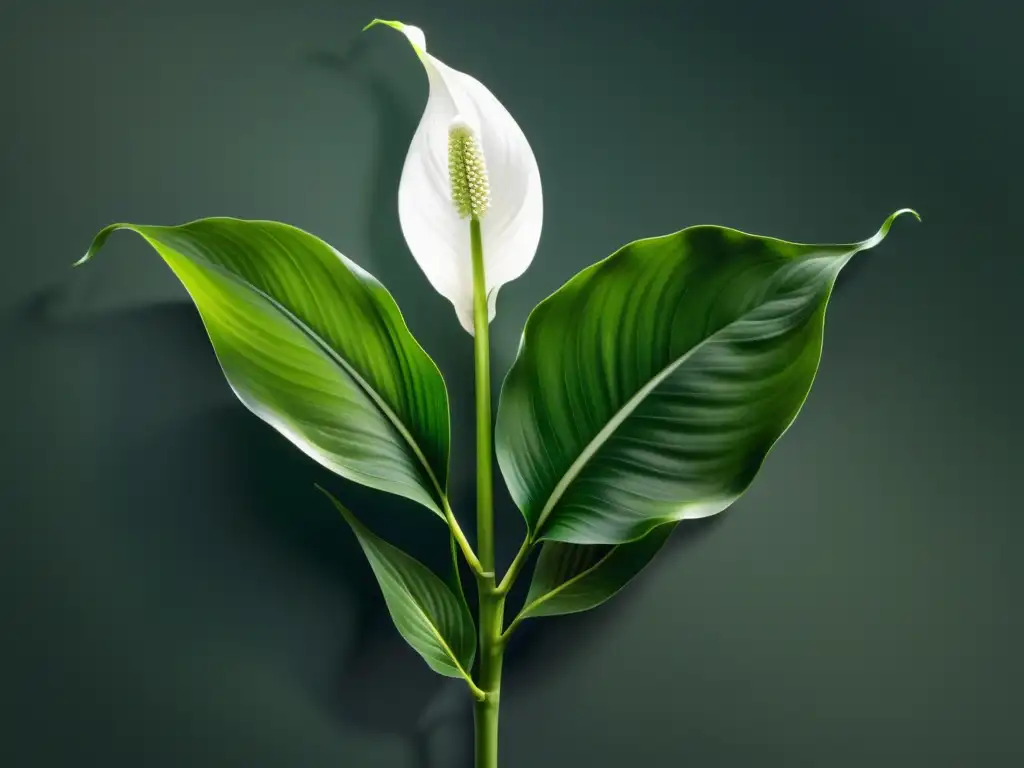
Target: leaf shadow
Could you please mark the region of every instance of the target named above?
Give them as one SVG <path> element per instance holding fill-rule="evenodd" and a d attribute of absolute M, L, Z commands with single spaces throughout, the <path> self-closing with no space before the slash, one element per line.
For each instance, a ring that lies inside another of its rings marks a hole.
<path fill-rule="evenodd" d="M 72 371 L 89 369 L 98 391 L 115 390 L 125 423 L 136 425 L 102 444 L 94 458 L 101 472 L 132 480 L 109 484 L 102 500 L 103 518 L 94 522 L 121 546 L 159 561 L 162 582 L 179 581 L 183 603 L 196 601 L 195 546 L 209 551 L 220 564 L 218 589 L 225 604 L 262 602 L 261 616 L 287 622 L 292 606 L 304 602 L 299 585 L 286 575 L 300 573 L 317 580 L 337 604 L 354 603 L 353 636 L 330 652 L 312 653 L 299 644 L 284 648 L 299 685 L 334 717 L 365 732 L 400 736 L 416 756 L 416 767 L 472 765 L 472 710 L 463 685 L 432 674 L 395 631 L 376 583 L 353 536 L 312 484 L 324 484 L 379 534 L 441 573 L 447 566 L 446 532 L 433 516 L 410 502 L 356 486 L 328 473 L 243 408 L 227 389 L 193 306 L 173 303 L 70 320 L 54 313 L 63 292 L 47 291 L 22 306 L 12 326 L 31 347 L 47 346 L 46 355 L 63 356 Z M 629 604 L 626 596 L 618 596 L 598 610 L 552 621 L 526 622 L 508 650 L 507 671 L 521 690 L 559 672 L 564 654 L 599 637 L 606 622 L 614 621 Z M 714 518 L 680 526 L 662 556 L 687 548 L 718 522 Z M 287 582 L 268 596 L 242 578 L 223 578 L 233 567 L 244 571 L 254 560 L 270 580 Z M 195 627 L 196 619 L 166 607 L 135 620 Z M 518 545 L 517 526 L 502 524 L 498 528 L 505 563 Z M 314 621 L 308 631 L 322 636 L 315 646 L 331 645 L 332 621 Z M 471 482 L 455 500 L 460 509 L 472 509 L 473 489 Z M 500 505 L 504 524 L 518 514 L 507 498 Z M 517 608 L 529 579 L 523 577 L 509 601 Z M 655 563 L 626 590 L 628 596 L 659 566 Z M 129 567 L 144 582 L 147 566 L 141 561 Z M 139 503 L 145 503 L 145 519 L 139 519 Z M 177 400 L 166 393 L 183 388 Z"/>
<path fill-rule="evenodd" d="M 568 658 L 582 645 L 598 641 L 604 628 L 620 621 L 629 610 L 630 598 L 644 589 L 647 581 L 674 558 L 679 557 L 698 544 L 715 529 L 726 522 L 728 513 L 724 512 L 714 516 L 680 523 L 657 556 L 619 592 L 602 605 L 588 611 L 574 614 L 526 620 L 517 630 L 508 650 L 509 661 L 506 668 L 514 669 L 516 687 L 541 684 L 547 676 L 557 672 L 564 659 Z M 515 606 L 521 605 L 529 582 L 528 576 L 518 585 Z"/>

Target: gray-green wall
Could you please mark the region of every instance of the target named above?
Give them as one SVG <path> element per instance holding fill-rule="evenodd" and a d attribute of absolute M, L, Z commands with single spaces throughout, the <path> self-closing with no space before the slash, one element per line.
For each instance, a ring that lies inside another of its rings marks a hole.
<path fill-rule="evenodd" d="M 333 480 L 239 406 L 224 383 L 197 317 L 165 266 L 135 238 L 120 235 L 87 270 L 69 269 L 98 228 L 114 220 L 172 224 L 210 214 L 284 220 L 315 232 L 376 274 L 394 292 L 413 330 L 442 366 L 454 395 L 454 483 L 465 520 L 472 494 L 471 347 L 445 300 L 430 291 L 399 236 L 395 198 L 403 156 L 426 95 L 425 77 L 405 42 L 388 30 L 358 31 L 374 15 L 422 25 L 437 56 L 487 83 L 529 135 L 543 174 L 546 222 L 537 259 L 525 277 L 503 289 L 494 331 L 499 382 L 530 307 L 577 271 L 630 240 L 709 222 L 801 241 L 862 239 L 902 205 L 917 207 L 925 223 L 901 220 L 885 244 L 850 268 L 831 306 L 821 373 L 801 418 L 775 450 L 748 496 L 715 521 L 690 525 L 642 579 L 598 613 L 536 623 L 511 652 L 503 697 L 502 750 L 505 766 L 1007 766 L 1021 764 L 1023 522 L 1016 487 L 1022 468 L 1019 218 L 1020 214 L 1020 4 L 1009 2 L 813 2 L 470 2 L 13 0 L 0 10 L 0 398 L 0 764 L 14 768 L 466 766 L 467 724 L 461 691 L 436 679 L 395 634 L 349 533 L 311 486 L 325 480 L 382 532 L 421 550 L 443 551 L 444 532 L 422 511 Z M 502 554 L 515 551 L 522 523 L 502 494 Z"/>

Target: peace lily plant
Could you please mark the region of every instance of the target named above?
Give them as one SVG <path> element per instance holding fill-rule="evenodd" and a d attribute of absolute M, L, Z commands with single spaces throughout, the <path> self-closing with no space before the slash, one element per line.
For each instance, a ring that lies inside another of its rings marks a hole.
<path fill-rule="evenodd" d="M 133 230 L 152 246 L 184 284 L 202 318 L 223 372 L 244 405 L 329 470 L 351 481 L 413 500 L 435 515 L 450 531 L 453 568 L 443 578 L 378 536 L 325 490 L 368 557 L 397 630 L 434 671 L 463 680 L 475 703 L 476 766 L 495 767 L 503 652 L 517 628 L 527 619 L 590 610 L 616 593 L 652 560 L 681 521 L 717 514 L 746 491 L 771 448 L 794 420 L 811 387 L 820 358 L 826 305 L 838 274 L 854 255 L 882 242 L 899 210 L 868 240 L 842 245 L 802 245 L 717 226 L 693 226 L 670 235 L 637 240 L 576 275 L 534 309 L 526 324 L 518 354 L 501 388 L 493 440 L 488 331 L 500 286 L 524 274 L 537 250 L 543 219 L 542 184 L 532 148 L 512 116 L 484 85 L 431 55 L 423 31 L 399 22 L 374 20 L 404 33 L 427 73 L 429 97 L 406 158 L 398 193 L 398 215 L 409 249 L 434 289 L 448 299 L 475 347 L 477 484 L 475 548 L 464 533 L 448 496 L 449 407 L 442 374 L 408 330 L 395 302 L 380 282 L 325 242 L 288 224 L 227 218 L 206 218 L 177 226 L 114 224 L 99 232 L 81 263 L 91 258 L 117 228 Z M 521 549 L 502 576 L 495 574 L 492 451 L 527 527 Z M 536 554 L 526 603 L 507 620 L 506 596 Z M 470 610 L 459 573 L 460 556 L 476 579 L 477 612 Z"/>

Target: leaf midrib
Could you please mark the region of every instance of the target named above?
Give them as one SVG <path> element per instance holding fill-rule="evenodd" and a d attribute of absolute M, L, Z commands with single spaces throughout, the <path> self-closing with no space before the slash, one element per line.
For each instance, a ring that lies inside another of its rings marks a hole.
<path fill-rule="evenodd" d="M 578 583 L 587 576 L 594 572 L 608 561 L 621 545 L 613 545 L 609 551 L 590 567 L 575 575 L 561 584 L 532 601 L 520 611 L 520 617 L 529 618 L 529 612 L 536 607 L 542 605 L 563 592 L 569 587 Z M 570 545 L 573 546 L 585 546 L 583 545 Z"/>
<path fill-rule="evenodd" d="M 412 603 L 423 620 L 427 625 L 433 635 L 458 672 L 467 680 L 471 679 L 450 647 L 433 620 L 416 598 L 413 592 L 406 586 L 404 578 L 399 576 L 402 586 L 410 597 Z"/>
<path fill-rule="evenodd" d="M 755 307 L 717 329 L 693 346 L 677 359 L 666 366 L 654 376 L 619 408 L 614 415 L 596 434 L 588 443 L 572 463 L 552 490 L 534 526 L 532 537 L 536 539 L 543 526 L 566 491 L 592 457 L 650 393 L 680 366 L 711 341 L 767 303 L 763 301 Z M 844 255 L 849 259 L 858 249 Z"/>
<path fill-rule="evenodd" d="M 391 578 L 399 584 L 418 614 L 455 668 L 466 680 L 472 683 L 472 678 L 466 671 L 436 625 L 432 618 L 422 606 L 400 570 L 379 553 L 386 548 L 395 550 L 401 557 L 405 557 L 418 566 L 425 568 L 430 576 L 437 578 L 432 572 L 413 558 L 374 534 L 339 501 L 325 489 L 318 485 L 316 487 L 330 500 L 355 533 L 361 547 L 370 561 L 371 566 L 376 573 L 378 563 Z M 441 582 L 442 589 L 449 588 Z"/>
<path fill-rule="evenodd" d="M 326 356 L 347 374 L 381 411 L 406 442 L 425 471 L 437 494 L 437 501 L 443 501 L 445 495 L 428 461 L 412 435 L 391 408 L 367 381 L 338 353 L 317 333 L 286 307 L 268 294 L 224 267 L 202 259 L 203 265 L 263 298 L 287 320 L 309 337 Z M 188 261 L 195 263 L 199 261 L 157 240 L 162 246 Z M 135 229 L 155 247 L 156 245 L 151 238 Z M 434 512 L 442 514 L 439 506 Z"/>

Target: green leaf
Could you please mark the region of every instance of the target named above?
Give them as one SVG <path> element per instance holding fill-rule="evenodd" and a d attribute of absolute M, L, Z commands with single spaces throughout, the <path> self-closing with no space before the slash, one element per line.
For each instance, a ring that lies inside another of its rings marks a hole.
<path fill-rule="evenodd" d="M 432 669 L 442 675 L 464 679 L 472 685 L 470 673 L 476 650 L 476 634 L 473 619 L 464 602 L 432 571 L 412 557 L 378 537 L 365 527 L 332 494 L 317 486 L 333 503 L 354 532 L 368 560 L 380 586 L 389 611 L 398 631 L 414 650 L 418 652 Z"/>
<path fill-rule="evenodd" d="M 503 385 L 497 417 L 496 437 L 499 465 L 534 538 L 585 544 L 615 544 L 637 540 L 661 524 L 716 514 L 736 500 L 750 484 L 771 448 L 795 418 L 810 389 L 820 358 L 825 310 L 836 276 L 853 255 L 880 243 L 901 211 L 891 215 L 872 239 L 846 245 L 802 245 L 713 226 L 696 226 L 668 236 L 636 241 L 577 275 L 531 312 L 516 359 Z"/>
<path fill-rule="evenodd" d="M 322 465 L 352 481 L 416 500 L 444 518 L 443 496 L 446 488 L 449 452 L 449 419 L 447 393 L 440 372 L 409 332 L 393 298 L 377 280 L 320 239 L 291 226 L 277 222 L 211 218 L 171 227 L 114 224 L 99 232 L 81 263 L 93 257 L 114 230 L 128 229 L 142 236 L 161 256 L 184 285 L 198 309 L 224 373 L 235 394 L 252 411 Z"/>
<path fill-rule="evenodd" d="M 604 602 L 617 593 L 650 562 L 668 539 L 677 524 L 669 523 L 655 528 L 639 540 L 617 545 L 580 545 L 547 540 L 542 546 L 524 608 L 520 611 L 520 619 L 574 613 L 588 610 Z"/>

